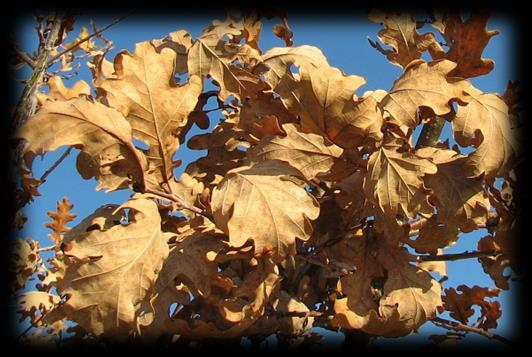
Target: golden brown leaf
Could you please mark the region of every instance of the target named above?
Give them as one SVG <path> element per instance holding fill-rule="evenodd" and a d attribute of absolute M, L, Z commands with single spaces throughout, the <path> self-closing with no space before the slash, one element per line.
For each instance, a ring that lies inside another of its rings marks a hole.
<path fill-rule="evenodd" d="M 143 42 L 136 45 L 135 53 L 121 52 L 115 57 L 114 66 L 116 73 L 116 78 L 106 79 L 99 87 L 109 104 L 122 112 L 131 125 L 133 132 L 133 136 L 149 145 L 146 155 L 150 164 L 150 169 L 147 173 L 151 184 L 157 186 L 168 182 L 173 176 L 174 165 L 172 158 L 179 145 L 178 137 L 181 129 L 187 124 L 188 116 L 194 109 L 202 89 L 202 82 L 199 77 L 191 75 L 188 82 L 181 86 L 176 85 L 174 77 L 174 67 L 176 59 L 176 53 L 168 48 L 162 48 L 159 53 L 151 42 Z"/>
<path fill-rule="evenodd" d="M 354 273 L 341 278 L 339 282 L 339 288 L 346 297 L 336 300 L 334 304 L 335 315 L 332 324 L 348 329 L 360 329 L 366 333 L 390 337 L 404 336 L 416 330 L 425 322 L 435 316 L 437 306 L 441 306 L 441 287 L 426 271 L 409 264 L 409 256 L 404 249 L 380 243 L 373 238 L 364 238 L 355 241 L 356 258 L 353 262 L 357 269 Z"/>
<path fill-rule="evenodd" d="M 132 129 L 126 119 L 117 111 L 91 99 L 79 98 L 66 101 L 49 101 L 44 104 L 34 117 L 27 121 L 15 136 L 29 141 L 24 148 L 24 157 L 26 165 L 30 167 L 36 155 L 42 155 L 46 152 L 55 150 L 60 147 L 67 145 L 80 147 L 82 151 L 90 160 L 82 160 L 84 164 L 78 164 L 78 170 L 85 179 L 94 176 L 101 182 L 96 189 L 105 189 L 109 191 L 127 187 L 133 181 L 143 182 L 143 169 L 145 165 L 144 155 L 134 147 L 132 140 Z"/>
<path fill-rule="evenodd" d="M 415 60 L 406 67 L 403 75 L 396 80 L 392 88 L 386 97 L 381 101 L 381 105 L 385 112 L 385 118 L 388 117 L 391 122 L 413 128 L 419 124 L 419 119 L 417 114 L 419 107 L 426 107 L 431 109 L 435 115 L 443 116 L 451 112 L 450 102 L 457 100 L 466 100 L 463 90 L 470 88 L 468 82 L 459 78 L 450 77 L 448 74 L 456 67 L 456 63 L 446 60 L 438 60 L 430 63 L 426 63 L 422 60 Z"/>
<path fill-rule="evenodd" d="M 161 231 L 160 224 L 161 220 L 155 202 L 141 197 L 130 199 L 116 210 L 130 209 L 130 221 L 127 225 L 118 224 L 108 228 L 96 227 L 75 237 L 68 245 L 64 252 L 74 260 L 68 266 L 63 280 L 58 288 L 61 293 L 70 297 L 64 306 L 68 318 L 76 322 L 85 329 L 97 335 L 104 333 L 119 335 L 134 327 L 140 303 L 148 297 L 168 252 L 168 247 Z"/>
<path fill-rule="evenodd" d="M 445 310 L 450 312 L 451 317 L 467 325 L 469 318 L 475 313 L 471 306 L 476 305 L 480 307 L 479 328 L 488 329 L 497 327 L 497 319 L 503 315 L 500 309 L 500 303 L 496 301 L 486 301 L 485 298 L 495 297 L 499 295 L 499 290 L 486 288 L 477 286 L 470 287 L 463 285 L 459 285 L 456 290 L 453 288 L 445 289 L 445 294 L 443 297 L 443 306 Z M 457 290 L 461 292 L 461 294 L 457 294 Z"/>
<path fill-rule="evenodd" d="M 495 237 L 489 236 L 484 237 L 478 241 L 478 251 L 489 253 L 494 253 L 497 255 L 478 258 L 485 273 L 489 275 L 497 287 L 504 290 L 509 290 L 509 282 L 510 274 L 505 274 L 505 269 L 510 266 L 509 254 L 503 254 L 508 252 L 506 248 L 503 252 L 502 248 L 510 244 L 504 241 L 508 239 L 497 235 Z"/>
<path fill-rule="evenodd" d="M 508 172 L 513 166 L 516 155 L 519 151 L 519 144 L 516 137 L 516 130 L 511 127 L 508 111 L 508 107 L 502 99 L 497 94 L 486 94 L 471 86 L 465 90 L 467 105 L 463 106 L 459 105 L 456 115 L 452 122 L 455 137 L 457 142 L 463 146 L 473 145 L 477 147 L 476 151 L 468 156 L 478 174 L 485 173 L 487 177 L 501 176 Z"/>
<path fill-rule="evenodd" d="M 218 227 L 228 234 L 230 243 L 234 246 L 241 246 L 250 238 L 255 242 L 255 252 L 261 252 L 265 246 L 273 248 L 276 259 L 284 257 L 295 252 L 295 237 L 306 241 L 312 232 L 311 220 L 317 219 L 319 212 L 319 206 L 313 197 L 305 191 L 303 187 L 295 181 L 301 173 L 282 161 L 273 160 L 258 163 L 251 167 L 245 166 L 229 171 L 225 178 L 213 191 L 211 204 L 215 221 Z M 285 202 L 292 202 L 288 206 Z"/>
<path fill-rule="evenodd" d="M 420 58 L 424 51 L 433 46 L 439 46 L 433 34 L 429 32 L 420 35 L 417 31 L 418 26 L 416 21 L 410 14 L 406 13 L 395 14 L 391 13 L 383 13 L 379 11 L 372 11 L 368 16 L 371 21 L 382 24 L 384 28 L 378 32 L 378 36 L 381 41 L 392 48 L 392 50 L 385 50 L 378 44 L 370 41 L 370 44 L 386 56 L 391 63 L 404 68 L 413 60 Z"/>
<path fill-rule="evenodd" d="M 495 30 L 487 30 L 488 14 L 485 10 L 478 12 L 474 11 L 468 19 L 464 21 L 459 11 L 453 11 L 441 12 L 439 11 L 434 13 L 435 20 L 432 25 L 440 31 L 449 47 L 448 51 L 444 52 L 442 48 L 438 46 L 431 47 L 431 56 L 435 59 L 440 59 L 445 58 L 457 63 L 457 67 L 449 75 L 465 78 L 468 78 L 483 75 L 488 73 L 494 68 L 495 64 L 494 60 L 482 58 L 482 53 L 492 37 L 500 33 Z"/>
<path fill-rule="evenodd" d="M 188 52 L 192 45 L 192 40 L 191 36 L 187 31 L 183 30 L 179 30 L 171 33 L 167 35 L 167 37 L 161 40 L 157 40 L 151 41 L 156 47 L 159 52 L 164 48 L 169 48 L 173 50 L 176 54 L 175 67 L 174 71 L 179 74 L 183 74 L 188 72 L 187 64 Z"/>
<path fill-rule="evenodd" d="M 54 221 L 45 223 L 45 227 L 50 228 L 54 233 L 47 235 L 53 241 L 56 246 L 58 246 L 62 243 L 63 234 L 69 231 L 71 229 L 64 225 L 73 220 L 77 215 L 75 214 L 71 214 L 70 211 L 73 207 L 73 204 L 71 204 L 67 197 L 64 197 L 62 201 L 57 201 L 57 212 L 49 211 L 48 210 L 47 215 Z"/>
<path fill-rule="evenodd" d="M 322 136 L 310 133 L 304 133 L 294 124 L 286 124 L 281 127 L 286 133 L 286 137 L 267 137 L 262 141 L 254 148 L 248 152 L 248 156 L 253 160 L 279 160 L 288 162 L 291 166 L 299 170 L 308 181 L 321 173 L 326 173 L 332 169 L 335 164 L 339 164 L 339 158 L 342 154 L 343 150 Z"/>
<path fill-rule="evenodd" d="M 11 250 L 12 254 L 9 268 L 13 276 L 12 286 L 10 286 L 10 290 L 16 291 L 24 287 L 28 278 L 32 276 L 37 270 L 42 261 L 38 252 L 39 246 L 37 241 L 19 238 L 13 241 Z"/>
<path fill-rule="evenodd" d="M 71 88 L 67 88 L 64 84 L 60 76 L 55 76 L 48 79 L 46 83 L 49 88 L 49 92 L 47 94 L 43 93 L 37 93 L 37 98 L 40 105 L 43 105 L 46 100 L 67 100 L 76 98 L 82 95 L 90 95 L 91 90 L 89 86 L 85 81 L 81 80 L 77 81 Z"/>
<path fill-rule="evenodd" d="M 419 231 L 418 237 L 414 240 L 405 241 L 419 253 L 430 253 L 435 251 L 436 249 L 449 247 L 457 241 L 460 233 L 458 227 L 451 225 L 447 225 L 443 223 L 439 223 L 439 218 L 437 215 L 433 215 L 429 220 Z"/>

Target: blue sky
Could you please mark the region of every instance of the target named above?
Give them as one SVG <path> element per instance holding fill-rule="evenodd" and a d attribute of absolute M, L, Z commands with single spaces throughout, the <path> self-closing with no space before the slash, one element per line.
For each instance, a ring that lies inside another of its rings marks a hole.
<path fill-rule="evenodd" d="M 346 15 L 338 18 L 331 17 L 293 16 L 288 12 L 289 23 L 294 34 L 294 46 L 313 45 L 321 49 L 331 65 L 339 68 L 347 74 L 356 74 L 366 78 L 367 83 L 359 91 L 358 95 L 367 90 L 383 89 L 389 90 L 401 72 L 401 68 L 390 64 L 387 59 L 368 44 L 367 37 L 376 40 L 380 25 L 371 22 L 363 17 Z M 46 211 L 55 210 L 56 202 L 66 195 L 74 205 L 73 212 L 78 215 L 72 225 L 77 223 L 101 205 L 109 203 L 123 203 L 131 193 L 125 190 L 107 194 L 95 190 L 96 182 L 83 180 L 77 173 L 75 167 L 76 149 L 72 154 L 59 166 L 39 189 L 42 194 L 25 210 L 29 220 L 21 236 L 39 240 L 42 246 L 51 245 L 46 236 L 50 233 L 42 224 L 49 220 Z M 135 43 L 162 37 L 175 30 L 187 29 L 195 39 L 214 18 L 223 19 L 224 13 L 214 13 L 204 17 L 177 14 L 173 16 L 147 16 L 137 13 L 105 32 L 104 36 L 114 42 L 114 48 L 107 57 L 111 60 L 122 48 L 133 52 Z M 494 59 L 497 65 L 490 75 L 473 79 L 473 84 L 485 92 L 503 93 L 508 80 L 516 78 L 516 73 L 512 72 L 514 47 L 514 28 L 508 19 L 493 17 L 489 24 L 489 29 L 498 29 L 501 33 L 492 39 L 483 56 Z M 485 274 L 476 260 L 464 260 L 448 263 L 449 280 L 445 282 L 444 287 L 456 286 L 462 284 L 494 287 L 491 279 Z M 503 315 L 495 332 L 510 337 L 515 329 L 514 296 L 520 295 L 517 284 L 511 283 L 513 291 L 500 293 L 500 299 L 503 306 Z M 29 16 L 20 20 L 17 38 L 21 48 L 31 52 L 37 47 L 33 19 Z M 395 346 L 405 341 L 418 341 L 425 344 L 429 335 L 446 332 L 427 322 L 418 333 L 405 338 L 382 340 L 379 344 Z M 283 42 L 271 33 L 271 28 L 278 20 L 265 20 L 260 45 L 263 51 L 276 46 L 284 46 Z M 476 249 L 476 241 L 487 233 L 482 230 L 465 236 L 454 246 L 446 251 L 450 253 Z M 35 177 L 39 177 L 66 149 L 61 149 L 45 155 L 44 160 L 36 159 L 33 167 Z M 78 17 L 74 37 L 82 25 L 88 26 L 88 19 L 93 18 L 98 27 L 103 27 L 121 14 L 116 16 L 102 15 Z M 203 155 L 203 152 L 189 150 L 183 145 L 177 156 L 185 163 L 175 171 L 178 177 L 187 163 Z M 90 73 L 84 63 L 77 78 L 90 82 Z M 479 336 L 469 336 L 468 341 L 498 344 Z M 327 340 L 340 341 L 342 336 L 328 333 Z M 16 78 L 27 78 L 29 71 L 17 71 Z M 218 122 L 219 112 L 210 113 L 211 122 Z M 449 124 L 444 131 L 444 135 L 450 135 Z M 201 132 L 197 127 L 188 136 Z M 20 86 L 14 89 L 20 91 Z"/>

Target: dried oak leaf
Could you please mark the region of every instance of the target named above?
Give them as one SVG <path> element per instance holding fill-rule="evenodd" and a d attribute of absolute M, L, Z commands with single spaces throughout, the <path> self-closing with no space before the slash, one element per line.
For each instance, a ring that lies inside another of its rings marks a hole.
<path fill-rule="evenodd" d="M 276 36 L 284 41 L 287 47 L 291 47 L 293 44 L 293 33 L 290 28 L 288 24 L 286 16 L 282 18 L 282 22 L 283 23 L 274 25 L 273 29 L 272 30 L 275 36 Z"/>
<path fill-rule="evenodd" d="M 258 163 L 253 166 L 244 166 L 231 170 L 213 191 L 211 204 L 215 221 L 218 227 L 228 234 L 230 244 L 234 246 L 241 246 L 250 238 L 255 242 L 255 252 L 261 252 L 266 247 L 273 248 L 275 259 L 281 259 L 287 255 L 295 253 L 295 237 L 306 241 L 313 231 L 311 221 L 319 216 L 319 206 L 315 199 L 297 182 L 300 172 L 284 162 L 273 160 Z"/>
<path fill-rule="evenodd" d="M 283 137 L 278 136 L 266 137 L 256 146 L 248 152 L 248 157 L 253 161 L 279 160 L 285 161 L 298 170 L 308 181 L 322 173 L 326 173 L 333 169 L 334 165 L 341 165 L 340 157 L 343 153 L 343 149 L 329 141 L 328 139 L 316 134 L 302 132 L 297 124 L 286 124 L 281 127 L 287 135 Z"/>
<path fill-rule="evenodd" d="M 432 25 L 442 34 L 449 48 L 448 52 L 444 52 L 442 48 L 438 46 L 431 47 L 429 50 L 433 59 L 440 59 L 445 58 L 457 63 L 457 67 L 449 74 L 452 76 L 467 78 L 483 75 L 488 73 L 494 68 L 495 64 L 494 60 L 482 58 L 482 53 L 492 37 L 500 33 L 495 30 L 487 30 L 488 14 L 485 10 L 478 12 L 473 11 L 472 15 L 464 22 L 462 17 L 458 11 L 440 12 L 435 12 L 434 15 L 435 20 Z"/>
<path fill-rule="evenodd" d="M 188 116 L 194 109 L 202 89 L 202 82 L 199 77 L 191 75 L 187 83 L 181 86 L 177 85 L 174 78 L 174 69 L 176 58 L 176 52 L 168 48 L 162 48 L 159 53 L 153 43 L 149 42 L 136 43 L 135 53 L 131 54 L 126 51 L 121 52 L 115 57 L 114 64 L 116 78 L 109 78 L 103 81 L 98 88 L 100 94 L 104 96 L 108 103 L 122 113 L 131 125 L 133 136 L 149 145 L 146 153 L 150 166 L 147 174 L 150 184 L 157 186 L 168 182 L 173 176 L 173 170 L 176 165 L 172 160 L 173 155 L 179 147 L 178 137 L 182 128 L 187 124 Z"/>
<path fill-rule="evenodd" d="M 14 292 L 24 287 L 29 277 L 33 275 L 37 270 L 42 261 L 38 252 L 39 246 L 38 242 L 32 240 L 19 238 L 13 241 L 11 250 L 12 254 L 10 265 L 10 270 L 13 277 L 12 284 L 10 287 Z"/>
<path fill-rule="evenodd" d="M 72 205 L 66 196 L 62 200 L 57 202 L 57 211 L 48 211 L 47 214 L 54 221 L 45 223 L 45 227 L 49 228 L 54 232 L 47 236 L 53 241 L 56 246 L 58 246 L 62 243 L 63 234 L 69 231 L 71 229 L 65 225 L 72 220 L 78 215 L 74 214 L 71 214 L 70 211 L 73 207 L 73 203 Z"/>
<path fill-rule="evenodd" d="M 498 301 L 487 301 L 484 299 L 499 296 L 499 290 L 476 286 L 476 285 L 471 288 L 465 285 L 461 285 L 456 288 L 451 288 L 445 289 L 445 294 L 443 297 L 443 309 L 450 312 L 451 317 L 467 325 L 469 318 L 475 313 L 471 306 L 476 305 L 480 307 L 479 328 L 485 329 L 496 328 L 498 318 L 502 316 L 502 312 Z M 457 291 L 461 291 L 460 295 Z"/>
<path fill-rule="evenodd" d="M 132 141 L 132 129 L 127 120 L 117 111 L 89 98 L 78 98 L 65 101 L 47 101 L 33 117 L 27 121 L 15 137 L 24 139 L 28 141 L 23 150 L 24 158 L 26 164 L 30 169 L 35 156 L 40 155 L 66 145 L 78 147 L 83 151 L 78 158 L 78 171 L 86 179 L 94 176 L 100 182 L 96 189 L 104 189 L 111 191 L 127 187 L 133 181 L 143 182 L 143 170 L 146 166 L 144 154 L 135 148 Z"/>
<path fill-rule="evenodd" d="M 451 102 L 455 100 L 465 101 L 467 96 L 462 92 L 470 87 L 469 83 L 461 78 L 451 77 L 447 74 L 456 67 L 456 63 L 446 60 L 438 60 L 433 62 L 427 63 L 420 59 L 411 62 L 405 69 L 404 73 L 395 81 L 393 86 L 389 93 L 383 98 L 380 104 L 385 113 L 384 117 L 396 124 L 413 128 L 419 124 L 418 109 L 421 107 L 426 107 L 431 109 L 435 115 L 443 116 L 451 112 Z"/>
<path fill-rule="evenodd" d="M 290 66 L 295 65 L 298 67 L 305 64 L 318 68 L 324 66 L 329 66 L 327 60 L 319 48 L 312 46 L 305 45 L 296 47 L 274 47 L 267 51 L 262 57 L 263 62 L 270 68 L 265 74 L 266 81 L 276 93 L 280 91 L 286 93 L 290 93 L 290 88 L 282 88 L 291 84 L 286 78 L 295 80 Z"/>
<path fill-rule="evenodd" d="M 433 215 L 423 226 L 419 231 L 419 233 L 415 240 L 405 240 L 409 245 L 414 248 L 417 253 L 430 253 L 440 248 L 445 248 L 454 244 L 459 238 L 459 228 L 453 225 L 448 225 L 442 222 L 437 215 Z"/>
<path fill-rule="evenodd" d="M 32 324 L 36 324 L 40 317 L 53 309 L 61 300 L 59 296 L 47 292 L 39 291 L 29 291 L 18 296 L 17 312 L 21 314 L 22 319 L 23 319 L 29 316 Z"/>
<path fill-rule="evenodd" d="M 210 76 L 220 88 L 219 98 L 224 102 L 232 95 L 241 100 L 247 97 L 254 97 L 262 90 L 266 88 L 265 83 L 260 79 L 259 75 L 242 66 L 237 65 L 234 61 L 238 60 L 240 54 L 244 54 L 243 58 L 249 60 L 250 48 L 248 45 L 229 44 L 222 39 L 226 31 L 216 26 L 212 29 L 207 29 L 194 43 L 188 53 L 188 60 L 187 64 L 190 75 L 194 75 L 203 78 Z"/>
<path fill-rule="evenodd" d="M 332 323 L 337 326 L 348 329 L 360 329 L 364 332 L 375 335 L 389 337 L 397 337 L 407 335 L 416 330 L 424 323 L 435 316 L 437 307 L 441 305 L 441 286 L 426 271 L 409 263 L 410 257 L 404 248 L 395 247 L 385 244 L 374 239 L 363 238 L 355 241 L 356 258 L 352 261 L 356 268 L 355 272 L 341 278 L 338 284 L 339 289 L 346 297 L 334 301 L 334 308 L 335 314 Z"/>
<path fill-rule="evenodd" d="M 47 100 L 60 100 L 62 101 L 76 98 L 82 95 L 90 95 L 91 91 L 90 87 L 85 81 L 81 80 L 77 81 L 71 88 L 67 88 L 64 84 L 60 76 L 55 76 L 48 79 L 46 83 L 49 88 L 49 93 L 37 93 L 37 98 L 39 105 L 43 105 Z"/>
<path fill-rule="evenodd" d="M 188 72 L 187 62 L 188 54 L 189 49 L 193 46 L 191 35 L 187 31 L 183 30 L 179 30 L 169 33 L 164 39 L 158 40 L 153 40 L 152 42 L 156 47 L 159 52 L 164 48 L 168 48 L 173 50 L 176 54 L 175 65 L 174 71 L 179 74 L 183 74 Z"/>
<path fill-rule="evenodd" d="M 485 257 L 480 257 L 479 260 L 485 273 L 489 275 L 497 287 L 504 290 L 509 290 L 509 282 L 510 274 L 504 274 L 506 268 L 510 267 L 511 260 L 508 254 L 508 247 L 509 243 L 505 241 L 506 239 L 500 235 L 496 234 L 496 237 L 488 236 L 484 237 L 478 241 L 478 251 L 489 253 L 494 253 L 497 255 Z"/>
<path fill-rule="evenodd" d="M 463 232 L 470 232 L 486 222 L 490 205 L 488 197 L 483 187 L 484 175 L 475 175 L 475 169 L 472 165 L 467 157 L 458 154 L 452 150 L 439 149 L 435 148 L 423 148 L 416 151 L 419 156 L 427 158 L 433 161 L 437 166 L 438 171 L 434 174 L 429 174 L 425 176 L 425 185 L 432 190 L 437 199 L 436 205 L 439 209 L 438 218 L 448 226 L 456 226 Z M 442 156 L 450 156 L 451 158 L 444 157 L 442 161 Z"/>
<path fill-rule="evenodd" d="M 420 34 L 416 31 L 419 27 L 412 15 L 405 13 L 395 14 L 376 11 L 372 11 L 368 16 L 371 21 L 382 24 L 384 28 L 378 32 L 378 37 L 383 43 L 392 47 L 392 50 L 383 49 L 379 44 L 370 40 L 371 45 L 385 55 L 391 63 L 404 68 L 413 60 L 420 58 L 424 51 L 431 47 L 435 46 L 439 47 L 433 33 L 428 33 Z"/>
<path fill-rule="evenodd" d="M 486 94 L 471 86 L 464 90 L 465 99 L 468 104 L 464 106 L 459 105 L 455 117 L 452 122 L 452 126 L 456 141 L 462 146 L 474 145 L 477 149 L 469 155 L 469 159 L 475 168 L 477 174 L 485 173 L 486 177 L 495 177 L 502 176 L 514 166 L 516 156 L 520 149 L 517 139 L 517 131 L 511 125 L 508 111 L 508 107 L 502 98 L 495 94 Z"/>
<path fill-rule="evenodd" d="M 432 214 L 433 210 L 427 199 L 428 191 L 424 185 L 424 175 L 437 173 L 437 167 L 433 162 L 414 153 L 397 151 L 401 146 L 399 141 L 391 139 L 379 149 L 370 155 L 364 184 L 365 198 L 386 216 L 384 217 L 394 223 L 396 217 L 404 217 L 413 218 L 418 214 L 426 216 Z"/>
<path fill-rule="evenodd" d="M 103 334 L 120 335 L 135 327 L 137 315 L 143 300 L 147 299 L 168 252 L 168 247 L 160 226 L 161 220 L 155 201 L 141 197 L 135 197 L 119 207 L 116 211 L 128 209 L 130 218 L 128 225 L 117 224 L 108 228 L 97 226 L 78 235 L 68 243 L 65 253 L 73 260 L 67 267 L 64 278 L 58 288 L 59 292 L 69 297 L 64 306 L 67 317 L 76 322 L 84 329 L 98 335 Z"/>

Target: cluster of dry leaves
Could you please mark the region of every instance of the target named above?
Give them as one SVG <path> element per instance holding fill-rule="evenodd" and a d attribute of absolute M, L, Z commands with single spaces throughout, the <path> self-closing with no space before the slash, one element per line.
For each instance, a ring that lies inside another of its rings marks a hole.
<path fill-rule="evenodd" d="M 17 240 L 13 266 L 15 290 L 23 287 L 30 276 L 38 274 L 37 290 L 20 295 L 20 314 L 31 319 L 41 334 L 50 339 L 68 329 L 77 338 L 107 336 L 148 340 L 178 335 L 182 339 L 234 339 L 243 336 L 267 336 L 275 332 L 303 343 L 314 338 L 312 327 L 361 331 L 373 335 L 390 337 L 405 336 L 445 311 L 465 325 L 479 306 L 478 329 L 496 328 L 501 305 L 489 299 L 498 295 L 498 289 L 462 286 L 442 291 L 441 283 L 446 275 L 445 262 L 436 259 L 464 233 L 486 227 L 490 233 L 478 242 L 478 251 L 487 253 L 478 259 L 499 289 L 509 289 L 505 267 L 514 267 L 511 241 L 517 224 L 512 193 L 516 186 L 515 166 L 519 158 L 518 129 L 520 114 L 513 82 L 503 96 L 481 92 L 467 79 L 491 72 L 495 63 L 480 56 L 495 31 L 487 31 L 487 14 L 475 14 L 465 21 L 455 12 L 435 13 L 430 25 L 416 21 L 408 14 L 370 13 L 370 19 L 383 25 L 378 37 L 389 50 L 371 40 L 371 44 L 404 70 L 389 91 L 375 90 L 356 96 L 366 79 L 332 68 L 319 48 L 311 46 L 292 46 L 292 34 L 285 18 L 273 30 L 287 45 L 263 52 L 259 47 L 262 15 L 255 13 L 214 22 L 195 40 L 184 30 L 170 33 L 166 38 L 138 43 L 133 53 L 122 51 L 110 63 L 102 52 L 91 52 L 89 65 L 93 74 L 93 88 L 82 80 L 68 89 L 58 76 L 49 80 L 49 93 L 39 95 L 39 110 L 16 135 L 24 141 L 22 187 L 31 195 L 39 194 L 30 170 L 35 157 L 68 145 L 80 149 L 76 168 L 84 179 L 96 178 L 99 190 L 134 189 L 131 199 L 121 205 L 104 205 L 72 228 L 72 204 L 66 199 L 58 203 L 56 212 L 49 212 L 53 257 L 44 262 L 37 241 Z M 432 147 L 413 146 L 412 135 L 416 126 L 429 125 L 440 117 L 451 123 L 456 146 L 443 141 Z M 205 130 L 211 124 L 204 108 L 210 97 L 216 97 L 223 117 L 211 132 L 185 139 L 193 125 Z M 190 149 L 206 151 L 206 155 L 188 165 L 180 178 L 174 176 L 180 146 L 186 143 Z M 212 81 L 218 90 L 205 90 L 206 81 Z M 446 40 L 445 46 L 436 40 L 436 30 Z M 432 58 L 428 63 L 420 57 L 427 50 Z"/>

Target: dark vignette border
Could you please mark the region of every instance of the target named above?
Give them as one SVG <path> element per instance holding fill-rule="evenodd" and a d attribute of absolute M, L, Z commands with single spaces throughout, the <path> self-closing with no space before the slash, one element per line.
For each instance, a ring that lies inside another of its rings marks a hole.
<path fill-rule="evenodd" d="M 295 14 L 329 19 L 355 13 L 363 14 L 373 7 L 397 10 L 427 9 L 431 7 L 458 7 L 467 9 L 490 8 L 493 15 L 499 15 L 511 23 L 515 28 L 514 50 L 512 56 L 517 75 L 522 93 L 521 100 L 525 109 L 525 119 L 521 134 L 524 147 L 524 159 L 515 170 L 521 184 L 514 196 L 524 221 L 530 199 L 529 176 L 527 168 L 529 163 L 528 147 L 526 141 L 529 128 L 528 115 L 530 111 L 529 88 L 529 67 L 530 62 L 529 47 L 529 12 L 523 2 L 512 4 L 507 2 L 487 3 L 466 6 L 462 3 L 445 1 L 438 4 L 430 2 L 405 4 L 397 1 L 393 3 L 384 1 L 372 3 L 364 2 L 358 6 L 339 3 L 330 1 L 315 3 L 309 1 L 299 4 L 278 2 L 256 3 L 234 1 L 230 3 L 205 4 L 193 3 L 157 6 L 151 3 L 145 4 L 128 4 L 120 6 L 106 4 L 100 8 L 86 7 L 87 3 L 68 3 L 48 2 L 32 3 L 27 1 L 16 4 L 14 9 L 5 10 L 2 24 L 2 34 L 7 37 L 2 43 L 6 47 L 8 38 L 16 39 L 20 17 L 32 13 L 36 10 L 59 9 L 93 14 L 93 16 L 126 13 L 132 10 L 146 16 L 167 16 L 173 13 L 185 13 L 191 16 L 203 16 L 230 8 L 252 9 L 257 7 L 282 9 Z M 13 83 L 7 61 L 7 52 L 4 49 L 2 59 L 4 63 L 4 94 L 2 98 L 4 111 L 1 132 L 4 137 L 0 142 L 4 169 L 0 179 L 0 188 L 3 210 L 3 225 L 2 274 L 3 304 L 2 336 L 6 341 L 4 348 L 13 348 L 17 351 L 31 352 L 34 348 L 23 347 L 17 343 L 13 327 L 15 317 L 13 307 L 9 306 L 8 293 L 9 272 L 8 267 L 11 254 L 8 247 L 8 238 L 17 233 L 9 229 L 12 214 L 8 212 L 13 195 L 8 183 L 8 179 L 10 171 L 8 159 L 12 147 L 9 131 L 12 107 L 17 101 L 12 90 Z M 416 350 L 423 353 L 452 352 L 490 352 L 501 353 L 527 344 L 526 337 L 530 335 L 528 319 L 530 315 L 529 264 L 527 238 L 531 236 L 531 228 L 523 223 L 515 247 L 519 255 L 523 281 L 521 292 L 512 302 L 521 311 L 519 320 L 514 323 L 516 333 L 513 338 L 518 344 L 513 347 L 499 349 L 487 346 L 481 342 L 469 344 L 467 348 L 445 349 L 431 350 L 407 343 L 399 349 L 394 347 L 394 351 L 372 348 L 371 352 L 412 352 Z M 199 349 L 159 345 L 155 346 L 123 344 L 114 344 L 104 345 L 81 346 L 81 352 L 109 352 L 114 351 L 124 353 L 154 352 L 158 350 L 169 352 L 214 353 L 245 353 L 246 351 L 221 343 L 214 343 Z M 329 351 L 349 354 L 361 351 L 360 347 L 352 346 L 341 350 Z M 316 351 L 297 351 L 308 353 L 316 353 Z"/>

